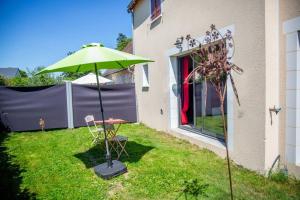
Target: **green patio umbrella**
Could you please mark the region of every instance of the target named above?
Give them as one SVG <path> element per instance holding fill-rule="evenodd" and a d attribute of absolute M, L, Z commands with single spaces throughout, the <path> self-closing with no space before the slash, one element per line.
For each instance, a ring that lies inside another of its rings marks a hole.
<path fill-rule="evenodd" d="M 112 161 L 107 139 L 106 129 L 104 121 L 105 120 L 100 87 L 99 83 L 98 74 L 98 69 L 117 69 L 126 68 L 132 65 L 136 64 L 150 62 L 154 61 L 127 53 L 104 47 L 102 44 L 96 43 L 90 43 L 92 44 L 85 45 L 79 50 L 54 64 L 47 67 L 37 73 L 37 75 L 46 73 L 57 72 L 78 72 L 95 71 L 96 76 L 97 80 L 97 84 L 99 99 L 100 109 L 102 118 L 105 137 L 106 153 L 106 158 L 107 162 L 94 167 L 95 172 L 103 178 L 108 179 L 112 177 L 123 173 L 127 171 L 127 169 L 125 165 L 119 161 L 115 160 Z"/>

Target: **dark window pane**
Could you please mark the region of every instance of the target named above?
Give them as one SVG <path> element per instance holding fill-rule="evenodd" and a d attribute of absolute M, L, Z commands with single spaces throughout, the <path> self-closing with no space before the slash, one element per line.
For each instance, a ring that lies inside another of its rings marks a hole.
<path fill-rule="evenodd" d="M 204 113 L 203 113 L 205 109 L 204 108 L 204 103 L 201 102 L 204 102 L 204 97 L 205 99 L 203 92 L 203 86 L 202 82 L 198 81 L 196 81 L 195 84 L 195 113 L 196 119 L 195 128 L 196 128 L 202 131 L 203 129 L 203 117 L 202 117 Z"/>
<path fill-rule="evenodd" d="M 205 84 L 202 79 L 199 78 L 188 85 L 188 87 L 184 84 L 184 80 L 187 75 L 187 69 L 189 74 L 194 68 L 193 61 L 188 55 L 179 59 L 180 67 L 179 72 L 180 94 L 179 99 L 180 105 L 179 122 L 181 127 L 195 130 L 210 136 L 219 138 L 223 139 L 223 122 L 220 107 L 220 101 L 215 89 L 211 83 L 207 82 L 207 93 L 205 94 L 206 89 Z M 227 99 L 225 94 L 224 108 L 225 114 L 225 124 L 227 121 L 226 117 L 227 115 Z"/>
<path fill-rule="evenodd" d="M 151 0 L 151 19 L 155 19 L 157 17 L 161 14 L 161 0 Z"/>
<path fill-rule="evenodd" d="M 207 85 L 207 99 L 205 112 L 203 116 L 204 124 L 204 131 L 208 134 L 218 137 L 223 137 L 223 125 L 221 112 L 220 105 L 220 101 L 215 89 L 212 84 L 208 82 Z M 227 109 L 226 96 L 224 105 L 225 117 L 227 112 Z"/>

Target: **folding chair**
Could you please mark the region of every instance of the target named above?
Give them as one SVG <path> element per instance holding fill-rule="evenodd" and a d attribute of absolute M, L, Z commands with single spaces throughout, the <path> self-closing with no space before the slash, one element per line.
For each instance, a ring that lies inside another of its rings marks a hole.
<path fill-rule="evenodd" d="M 96 122 L 95 124 L 94 116 L 92 115 L 88 115 L 85 117 L 85 121 L 87 125 L 89 131 L 93 137 L 93 139 L 92 144 L 96 144 L 100 142 L 102 138 L 101 135 L 102 130 L 103 132 L 103 128 L 101 128 L 97 127 Z"/>
<path fill-rule="evenodd" d="M 129 155 L 126 150 L 125 147 L 127 143 L 128 139 L 127 137 L 120 135 L 116 135 L 117 131 L 115 129 L 113 124 L 105 124 L 105 126 L 107 134 L 108 141 L 111 147 L 117 154 L 118 155 L 117 160 L 118 160 L 123 152 L 129 157 Z"/>

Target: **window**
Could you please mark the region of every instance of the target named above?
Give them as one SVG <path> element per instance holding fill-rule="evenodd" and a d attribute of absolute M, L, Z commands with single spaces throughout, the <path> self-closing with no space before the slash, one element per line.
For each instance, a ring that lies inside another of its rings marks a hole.
<path fill-rule="evenodd" d="M 161 15 L 161 0 L 151 0 L 151 20 L 153 20 L 159 16 Z"/>
<path fill-rule="evenodd" d="M 300 140 L 298 139 L 300 130 L 299 124 L 300 114 L 300 105 L 299 101 L 300 93 L 300 83 L 299 85 L 300 72 L 300 17 L 296 17 L 296 18 L 288 20 L 283 23 L 284 33 L 286 37 L 286 44 L 285 48 L 286 56 L 286 103 L 286 126 L 285 133 L 286 131 L 285 148 L 285 154 L 287 162 L 295 165 L 300 167 Z"/>
<path fill-rule="evenodd" d="M 180 67 L 178 76 L 180 85 L 179 106 L 179 123 L 181 128 L 187 129 L 204 134 L 217 138 L 222 139 L 224 138 L 223 133 L 223 124 L 220 109 L 220 103 L 217 95 L 213 86 L 207 81 L 207 87 L 206 100 L 205 97 L 205 86 L 202 80 L 193 80 L 191 84 L 184 83 L 184 81 L 187 76 L 194 68 L 194 63 L 190 56 L 185 56 L 178 59 L 179 60 Z M 225 94 L 225 100 L 224 104 L 225 116 L 227 116 L 227 99 Z"/>
<path fill-rule="evenodd" d="M 300 47 L 300 31 L 298 31 L 298 41 Z"/>
<path fill-rule="evenodd" d="M 142 82 L 142 87 L 149 87 L 149 77 L 148 64 L 144 64 L 146 65 L 143 65 L 142 71 L 143 69 Z"/>

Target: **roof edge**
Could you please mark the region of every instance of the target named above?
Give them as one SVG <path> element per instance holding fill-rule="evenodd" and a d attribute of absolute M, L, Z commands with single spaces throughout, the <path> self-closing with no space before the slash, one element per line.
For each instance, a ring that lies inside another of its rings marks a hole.
<path fill-rule="evenodd" d="M 127 7 L 127 11 L 128 13 L 132 13 L 135 6 L 139 0 L 131 0 Z"/>

